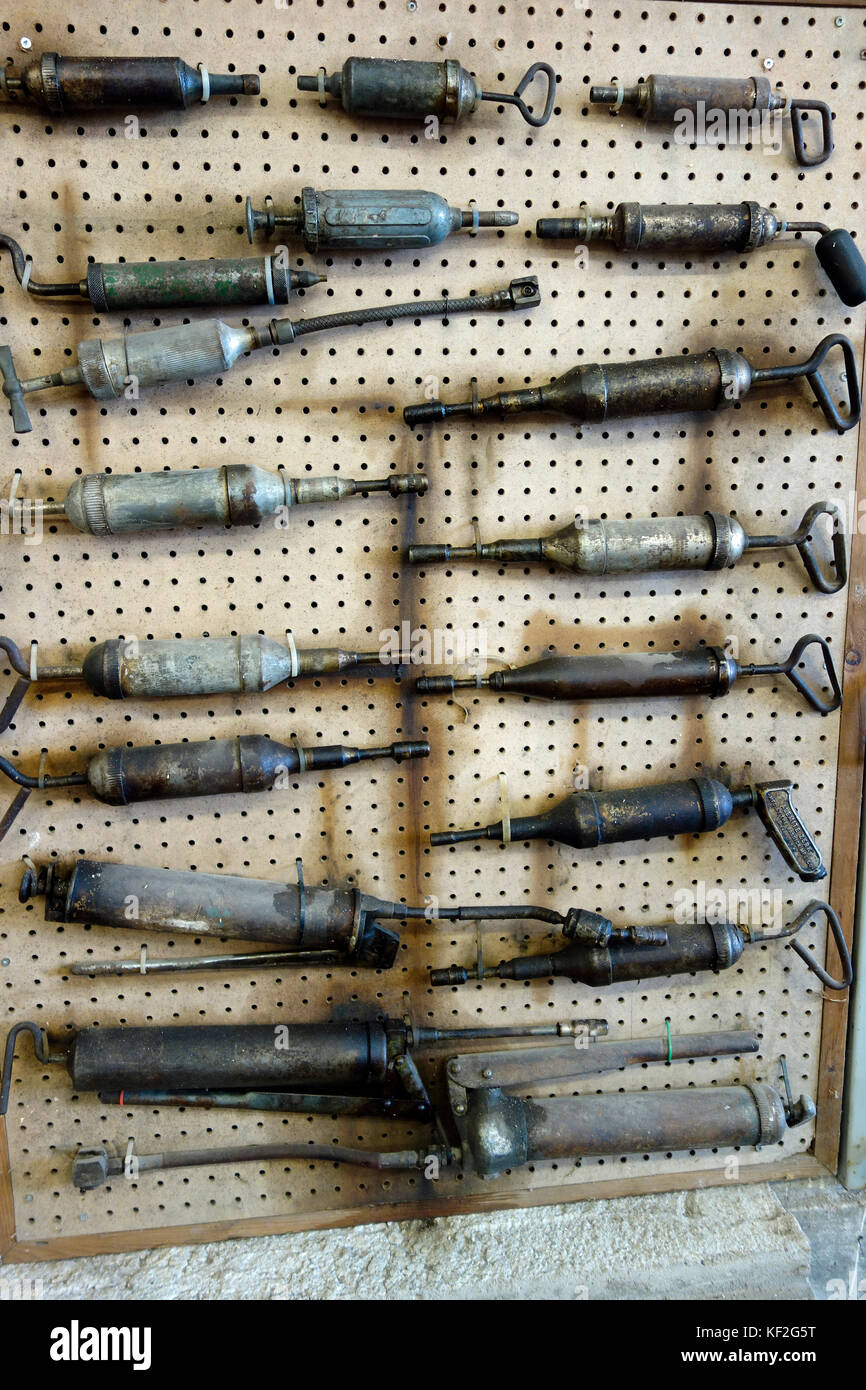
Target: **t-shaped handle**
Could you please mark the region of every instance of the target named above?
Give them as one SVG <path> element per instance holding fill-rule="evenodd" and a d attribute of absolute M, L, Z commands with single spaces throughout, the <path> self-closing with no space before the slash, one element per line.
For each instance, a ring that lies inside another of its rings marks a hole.
<path fill-rule="evenodd" d="M 11 350 L 8 346 L 0 346 L 0 372 L 3 378 L 3 393 L 9 401 L 15 433 L 31 432 L 32 424 L 24 400 L 23 389 L 17 374 Z"/>

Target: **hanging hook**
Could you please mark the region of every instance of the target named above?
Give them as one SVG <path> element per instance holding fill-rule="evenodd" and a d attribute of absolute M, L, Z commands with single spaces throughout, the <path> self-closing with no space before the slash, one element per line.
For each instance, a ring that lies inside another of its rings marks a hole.
<path fill-rule="evenodd" d="M 534 127 L 540 127 L 546 124 L 552 115 L 556 93 L 556 73 L 550 64 L 543 62 L 537 62 L 528 69 L 513 93 L 503 93 L 482 91 L 480 98 L 502 104 L 508 104 L 516 106 L 527 123 Z M 534 116 L 522 98 L 524 92 L 539 73 L 543 73 L 547 79 L 548 87 L 545 105 L 541 116 Z"/>
<path fill-rule="evenodd" d="M 0 711 L 0 732 L 7 731 L 30 686 L 31 680 L 31 668 L 18 647 L 11 639 L 0 636 L 0 650 L 5 651 L 12 669 L 18 674 L 18 679 L 15 683 Z"/>
<path fill-rule="evenodd" d="M 28 293 L 38 297 L 49 297 L 80 296 L 81 290 L 80 282 L 54 283 L 41 283 L 32 279 L 32 261 L 28 259 L 20 245 L 10 236 L 0 233 L 0 247 L 9 251 L 17 281 Z"/>
<path fill-rule="evenodd" d="M 17 1038 L 24 1033 L 32 1035 L 34 1050 L 37 1060 L 44 1064 L 51 1060 L 48 1048 L 47 1034 L 34 1023 L 27 1021 L 15 1023 L 7 1035 L 4 1054 L 2 1081 L 0 1085 L 0 1116 L 7 1114 L 14 1056 Z"/>

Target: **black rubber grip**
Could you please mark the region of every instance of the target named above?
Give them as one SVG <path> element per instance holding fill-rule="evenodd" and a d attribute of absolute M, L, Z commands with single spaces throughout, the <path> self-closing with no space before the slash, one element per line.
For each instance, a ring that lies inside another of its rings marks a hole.
<path fill-rule="evenodd" d="M 866 263 L 852 236 L 847 230 L 837 229 L 826 233 L 820 237 L 815 247 L 817 258 L 843 303 L 849 306 L 856 306 L 866 301 Z"/>

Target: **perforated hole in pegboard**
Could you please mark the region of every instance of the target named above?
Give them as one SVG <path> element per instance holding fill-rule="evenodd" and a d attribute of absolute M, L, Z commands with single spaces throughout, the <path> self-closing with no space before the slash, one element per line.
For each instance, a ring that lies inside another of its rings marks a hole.
<path fill-rule="evenodd" d="M 122 113 L 57 119 L 3 109 L 4 228 L 32 253 L 39 278 L 82 276 L 87 261 L 243 254 L 243 198 L 290 203 L 303 185 L 430 188 L 457 204 L 519 211 L 519 228 L 454 237 L 427 253 L 312 258 L 292 242 L 292 264 L 327 271 L 328 281 L 295 300 L 290 314 L 489 289 L 525 273 L 538 274 L 544 302 L 530 313 L 347 331 L 244 362 L 222 378 L 106 406 L 67 393 L 35 398 L 33 434 L 15 438 L 4 457 L 28 496 L 60 497 L 80 474 L 252 462 L 299 476 L 425 471 L 431 491 L 409 504 L 378 497 L 297 511 L 289 526 L 100 539 L 52 525 L 40 546 L 6 539 L 2 624 L 21 645 L 37 636 L 46 659 L 107 639 L 293 632 L 298 644 L 371 648 L 395 625 L 485 635 L 490 658 L 514 664 L 556 651 L 673 650 L 736 638 L 743 661 L 778 660 L 802 632 L 825 634 L 841 667 L 846 597 L 814 594 L 794 553 L 761 553 L 726 573 L 579 580 L 544 567 L 459 565 L 416 574 L 401 563 L 410 540 L 470 542 L 474 516 L 483 538 L 547 532 L 573 518 L 732 512 L 749 531 L 793 530 L 813 500 L 852 498 L 857 434 L 835 435 L 803 391 L 758 396 L 716 417 L 671 416 L 583 428 L 544 418 L 410 433 L 399 412 L 434 386 L 447 399 L 546 378 L 576 363 L 739 346 L 757 363 L 803 358 L 831 330 L 862 344 L 863 312 L 846 310 L 829 289 L 805 239 L 734 257 L 634 257 L 594 245 L 586 258 L 532 235 L 537 216 L 628 201 L 758 201 L 787 215 L 860 230 L 863 15 L 836 10 L 709 4 L 530 5 L 250 4 L 167 4 L 76 15 L 9 4 L 1 17 L 6 51 L 28 33 L 37 52 L 174 54 L 217 70 L 261 73 L 262 99 L 219 101 L 183 114 L 143 113 L 138 139 L 127 138 Z M 590 1089 L 778 1080 L 777 1057 L 786 1052 L 795 1089 L 815 1093 L 822 992 L 780 942 L 751 948 L 728 973 L 592 990 L 560 980 L 429 989 L 426 967 L 473 960 L 474 926 L 406 926 L 392 972 L 312 971 L 93 981 L 69 976 L 73 960 L 195 950 L 186 939 L 42 923 L 40 905 L 17 905 L 18 858 L 96 858 L 287 879 L 301 854 L 308 883 L 355 876 L 365 891 L 410 902 L 579 904 L 623 923 L 667 921 L 683 888 L 780 889 L 789 919 L 809 896 L 750 815 L 700 839 L 632 844 L 584 854 L 542 843 L 427 849 L 429 830 L 498 820 L 498 771 L 506 771 L 512 815 L 541 808 L 569 792 L 578 763 L 596 786 L 621 787 L 708 771 L 795 779 L 795 799 L 830 864 L 839 716 L 821 720 L 786 685 L 744 680 L 725 699 L 562 707 L 474 693 L 457 704 L 411 696 L 411 680 L 299 682 L 261 697 L 113 704 L 59 688 L 29 694 L 2 750 L 33 772 L 44 749 L 59 773 L 106 745 L 263 732 L 313 743 L 430 737 L 432 758 L 407 768 L 382 763 L 300 780 L 274 795 L 111 808 L 77 793 L 34 793 L 3 845 L 2 943 L 7 1023 L 30 1017 L 57 1033 L 94 1024 L 289 1020 L 399 1010 L 409 989 L 417 1016 L 446 1026 L 593 1015 L 608 1018 L 612 1035 L 755 1028 L 763 1037 L 759 1055 L 593 1078 Z M 69 1157 L 79 1143 L 136 1141 L 139 1151 L 299 1135 L 404 1147 L 412 1126 L 251 1114 L 105 1109 L 94 1096 L 73 1097 L 62 1069 L 38 1067 L 22 1047 L 8 1125 L 19 1240 L 118 1232 L 263 1216 L 327 1220 L 341 1210 L 491 1198 L 491 1188 L 466 1175 L 383 1177 L 322 1164 L 273 1164 L 167 1174 L 80 1196 L 69 1188 Z M 837 115 L 833 159 L 806 173 L 782 150 L 675 146 L 669 131 L 587 108 L 588 84 L 656 72 L 754 74 L 830 101 Z M 295 90 L 295 75 L 357 55 L 432 57 L 458 57 L 490 86 L 511 87 L 534 60 L 552 61 L 560 77 L 556 116 L 538 132 L 493 105 L 432 141 L 412 125 L 356 120 Z M 55 369 L 77 341 L 117 323 L 81 306 L 26 300 L 3 261 L 0 323 L 24 375 Z M 507 1195 L 716 1169 L 716 1153 L 544 1163 L 496 1182 Z M 551 939 L 523 925 L 484 931 L 490 961 Z M 791 1132 L 778 1156 L 808 1149 L 809 1127 Z M 815 927 L 805 942 L 820 955 L 824 934 Z M 738 1156 L 745 1169 L 778 1153 Z"/>

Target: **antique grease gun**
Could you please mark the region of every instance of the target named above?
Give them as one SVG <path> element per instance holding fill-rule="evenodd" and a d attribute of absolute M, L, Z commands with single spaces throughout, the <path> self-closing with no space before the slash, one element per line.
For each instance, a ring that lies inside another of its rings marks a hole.
<path fill-rule="evenodd" d="M 327 275 L 289 268 L 284 255 L 276 256 L 88 264 L 84 279 L 45 284 L 32 278 L 32 263 L 14 238 L 0 234 L 0 247 L 9 251 L 17 280 L 28 293 L 39 298 L 80 298 L 88 300 L 97 313 L 141 308 L 157 310 L 180 306 L 272 305 L 288 303 L 291 292 L 326 281 Z M 320 190 L 303 188 L 300 208 L 277 213 L 270 198 L 262 211 L 256 211 L 247 197 L 245 220 L 250 242 L 259 229 L 271 238 L 277 230 L 302 235 L 307 251 L 416 249 L 437 244 L 457 229 L 503 228 L 517 224 L 518 214 L 506 211 L 479 211 L 474 205 L 463 211 L 452 207 L 439 195 L 426 191 Z"/>
<path fill-rule="evenodd" d="M 190 260 L 105 263 L 89 263 L 84 279 L 55 283 L 38 282 L 32 278 L 32 263 L 12 236 L 0 234 L 0 247 L 10 252 L 17 281 L 29 294 L 39 298 L 78 298 L 88 300 L 95 311 L 100 313 L 142 308 L 157 310 L 180 306 L 272 305 L 288 303 L 291 292 L 327 280 L 326 276 L 303 270 L 291 270 L 281 257 L 271 256 Z"/>
<path fill-rule="evenodd" d="M 256 465 L 232 464 L 217 468 L 183 469 L 121 475 L 110 473 L 85 474 L 74 481 L 61 501 L 33 500 L 45 522 L 66 521 L 81 533 L 103 536 L 196 527 L 257 525 L 269 520 L 279 529 L 286 527 L 290 510 L 298 506 L 341 501 L 349 497 L 386 492 L 393 498 L 427 492 L 428 480 L 423 474 L 390 474 L 383 478 L 349 478 L 339 475 L 293 478 L 281 469 L 273 473 Z"/>
<path fill-rule="evenodd" d="M 626 1067 L 698 1057 L 746 1056 L 757 1052 L 760 1040 L 753 1032 L 741 1031 L 598 1042 L 607 1025 L 592 1020 L 519 1027 L 454 1029 L 416 1028 L 408 1017 L 365 1022 L 112 1028 L 85 1028 L 53 1040 L 33 1022 L 18 1022 L 7 1035 L 0 1112 L 7 1110 L 16 1038 L 30 1034 L 40 1064 L 65 1063 L 76 1092 L 97 1090 L 105 1103 L 243 1108 L 327 1115 L 387 1115 L 433 1121 L 435 1142 L 420 1149 L 382 1151 L 299 1141 L 135 1155 L 133 1143 L 118 1157 L 102 1145 L 77 1151 L 72 1181 L 81 1189 L 98 1188 L 120 1174 L 132 1179 L 145 1171 L 266 1160 L 342 1162 L 377 1169 L 420 1169 L 431 1178 L 450 1165 L 489 1179 L 529 1162 L 607 1155 L 778 1143 L 790 1128 L 814 1117 L 814 1105 L 805 1095 L 794 1101 L 783 1058 L 784 1095 L 763 1083 L 550 1097 L 550 1086 Z M 413 1053 L 443 1043 L 450 1045 L 444 1056 L 450 1114 L 460 1145 L 451 1145 L 442 1115 L 433 1106 Z M 516 1047 L 493 1051 L 453 1050 L 463 1042 L 498 1039 L 523 1039 Z M 548 1093 L 535 1099 L 526 1094 L 540 1087 Z"/>
<path fill-rule="evenodd" d="M 20 382 L 9 346 L 0 347 L 0 367 L 16 433 L 33 429 L 25 403 L 25 395 L 58 387 L 83 386 L 95 400 L 122 399 L 133 387 L 136 393 L 171 382 L 185 382 L 203 375 L 224 373 L 247 353 L 288 345 L 305 335 L 376 322 L 389 323 L 400 319 L 447 318 L 458 313 L 500 312 L 527 309 L 541 303 L 537 278 L 525 276 L 494 292 L 364 308 L 297 320 L 273 318 L 266 325 L 237 326 L 211 319 L 84 340 L 77 345 L 77 362 L 72 366 Z"/>
<path fill-rule="evenodd" d="M 612 213 L 596 216 L 583 212 L 579 216 L 542 218 L 536 222 L 536 235 L 542 239 L 573 239 L 580 243 L 606 241 L 623 251 L 746 252 L 771 243 L 787 233 L 819 233 L 814 253 L 843 303 L 851 307 L 866 301 L 866 264 L 851 234 L 845 229 L 832 230 L 820 222 L 790 221 L 752 201 L 729 205 L 667 204 L 651 205 L 632 202 L 619 204 Z"/>
<path fill-rule="evenodd" d="M 27 659 L 11 639 L 0 636 L 0 651 L 5 651 L 18 678 L 0 713 L 0 732 L 5 732 L 32 683 L 82 682 L 93 695 L 115 700 L 265 692 L 284 682 L 326 675 L 345 675 L 362 669 L 367 676 L 401 674 L 405 668 L 377 651 L 359 652 L 330 647 L 298 649 L 291 633 L 284 644 L 256 634 L 235 637 L 161 640 L 114 639 L 93 645 L 82 661 L 57 664 L 41 664 L 35 643 Z"/>
<path fill-rule="evenodd" d="M 390 758 L 397 762 L 429 755 L 430 745 L 422 741 L 395 742 L 388 746 L 359 748 L 341 745 L 291 746 L 278 743 L 264 735 L 243 735 L 238 737 L 134 747 L 110 746 L 92 756 L 85 771 L 56 776 L 40 772 L 35 776 L 26 775 L 6 758 L 0 756 L 0 771 L 21 788 L 0 823 L 0 841 L 5 836 L 32 790 L 87 786 L 97 799 L 110 805 L 128 805 L 140 801 L 264 791 L 285 785 L 286 779 L 304 772 L 345 767 L 369 759 Z"/>
<path fill-rule="evenodd" d="M 319 191 L 311 187 L 303 187 L 299 205 L 283 211 L 275 209 L 272 198 L 266 198 L 264 209 L 254 210 L 250 197 L 246 198 L 245 217 L 248 240 L 253 244 L 257 231 L 271 238 L 279 232 L 301 237 L 308 252 L 361 251 L 379 252 L 404 249 L 419 249 L 439 244 L 456 230 L 499 229 L 515 225 L 519 221 L 517 213 L 503 210 L 481 211 L 473 204 L 466 210 L 452 207 L 438 194 L 422 190 L 366 190 L 344 189 Z"/>
<path fill-rule="evenodd" d="M 812 585 L 823 594 L 837 593 L 848 582 L 847 557 L 842 514 L 836 503 L 822 500 L 809 507 L 795 533 L 747 535 L 739 521 L 720 513 L 639 519 L 576 518 L 572 523 L 546 536 L 517 538 L 465 546 L 446 544 L 420 544 L 409 546 L 408 559 L 413 564 L 451 563 L 456 560 L 488 561 L 498 564 L 510 562 L 545 562 L 570 572 L 597 576 L 689 569 L 708 571 L 732 568 L 747 554 L 758 550 L 797 548 Z M 830 518 L 832 539 L 832 567 L 823 570 L 816 553 L 814 532 L 821 517 Z"/>
<path fill-rule="evenodd" d="M 298 76 L 298 91 L 318 93 L 320 107 L 326 107 L 328 96 L 338 100 L 347 114 L 391 119 L 418 120 L 434 117 L 443 123 L 455 123 L 478 110 L 482 101 L 514 106 L 530 126 L 541 127 L 547 123 L 553 111 L 556 93 L 556 75 L 549 63 L 535 62 L 527 71 L 513 93 L 485 91 L 479 81 L 456 60 L 431 62 L 353 57 L 345 61 L 341 70 L 329 75 L 322 66 L 315 76 Z M 548 81 L 545 107 L 537 116 L 523 99 L 523 94 L 539 73 Z"/>
<path fill-rule="evenodd" d="M 682 120 L 684 112 L 711 118 L 718 112 L 740 117 L 743 112 L 749 118 L 753 112 L 761 121 L 766 112 L 790 117 L 792 139 L 797 162 L 803 167 L 813 167 L 826 161 L 833 150 L 832 112 L 826 103 L 808 98 L 790 98 L 780 89 L 773 90 L 767 77 L 733 78 L 678 76 L 653 74 L 631 86 L 618 82 L 590 87 L 590 103 L 610 106 L 615 114 L 625 111 L 646 121 L 673 124 Z M 821 125 L 821 143 L 811 155 L 806 149 L 804 123 L 811 111 L 817 114 Z M 753 121 L 747 120 L 746 134 L 760 141 L 760 126 L 755 130 Z"/>
<path fill-rule="evenodd" d="M 460 678 L 450 675 L 421 676 L 414 685 L 418 695 L 453 694 L 455 690 L 488 688 L 499 693 L 513 693 L 526 697 L 567 701 L 578 701 L 702 695 L 716 697 L 726 694 L 739 678 L 785 675 L 814 711 L 826 716 L 841 706 L 842 692 L 828 642 L 821 636 L 810 634 L 799 639 L 786 660 L 767 664 L 740 663 L 723 647 L 701 645 L 684 651 L 601 653 L 594 655 L 552 655 L 526 665 L 496 670 L 489 675 Z M 825 700 L 797 670 L 810 646 L 819 647 L 832 695 Z"/>
<path fill-rule="evenodd" d="M 211 956 L 94 960 L 73 964 L 73 976 L 107 976 L 340 964 L 386 969 L 394 965 L 400 942 L 386 922 L 531 922 L 559 926 L 566 944 L 557 952 L 521 956 L 486 970 L 479 946 L 475 968 L 431 969 L 431 985 L 454 985 L 495 976 L 519 980 L 565 976 L 596 988 L 626 980 L 730 968 L 738 962 L 746 944 L 796 936 L 820 911 L 826 915 L 844 971 L 841 983 L 832 979 L 798 940 L 790 946 L 823 983 L 838 990 L 849 986 L 852 976 L 850 957 L 837 915 L 826 902 L 812 901 L 793 923 L 780 929 L 747 927 L 715 921 L 615 928 L 604 916 L 575 906 L 564 914 L 540 905 L 413 906 L 370 896 L 350 882 L 336 887 L 306 886 L 301 861 L 296 860 L 296 883 L 78 859 L 67 868 L 53 862 L 37 867 L 27 860 L 19 890 L 19 902 L 43 896 L 46 922 L 75 922 L 142 931 L 172 932 L 190 937 L 231 938 L 280 949 Z"/>
<path fill-rule="evenodd" d="M 747 945 L 794 937 L 820 913 L 826 918 L 842 968 L 841 979 L 834 979 L 800 941 L 790 940 L 790 947 L 825 987 L 841 991 L 848 989 L 854 978 L 849 949 L 837 914 L 827 901 L 811 900 L 792 922 L 778 928 L 745 925 L 709 918 L 705 921 L 615 927 L 604 915 L 574 907 L 564 914 L 540 907 L 533 910 L 534 918 L 560 926 L 564 943 L 559 949 L 518 955 L 492 966 L 485 964 L 479 934 L 474 965 L 430 968 L 431 986 L 456 986 L 485 979 L 518 980 L 565 978 L 596 988 L 629 980 L 656 978 L 707 970 L 718 972 L 736 965 Z"/>
<path fill-rule="evenodd" d="M 24 67 L 7 66 L 0 68 L 0 98 L 12 104 L 35 106 L 55 116 L 88 109 L 116 108 L 127 111 L 145 108 L 180 110 L 208 102 L 212 96 L 252 96 L 260 94 L 259 75 L 210 73 L 202 62 L 194 67 L 176 57 L 63 57 L 53 51 L 33 57 Z"/>
<path fill-rule="evenodd" d="M 550 840 L 582 850 L 604 845 L 681 834 L 693 835 L 718 829 L 729 820 L 735 809 L 755 809 L 767 832 L 790 867 L 807 883 L 827 876 L 821 853 L 790 798 L 793 784 L 788 778 L 756 784 L 750 781 L 732 789 L 718 779 L 700 775 L 690 779 L 621 789 L 576 791 L 544 813 L 523 817 L 504 816 L 503 820 L 482 828 L 436 832 L 431 835 L 432 847 L 486 839 L 508 843 L 533 839 Z"/>
<path fill-rule="evenodd" d="M 436 399 L 404 408 L 404 422 L 411 427 L 462 417 L 475 419 L 535 413 L 561 415 L 580 424 L 666 413 L 722 410 L 742 401 L 753 387 L 806 379 L 828 424 L 841 433 L 853 428 L 859 421 L 861 406 L 857 359 L 848 337 L 838 333 L 825 336 L 807 361 L 755 368 L 741 351 L 715 347 L 704 352 L 611 364 L 597 363 L 576 366 L 542 386 L 510 389 L 479 399 L 474 384 L 470 400 L 449 404 Z M 843 418 L 819 371 L 829 351 L 838 345 L 842 350 L 849 413 Z"/>

